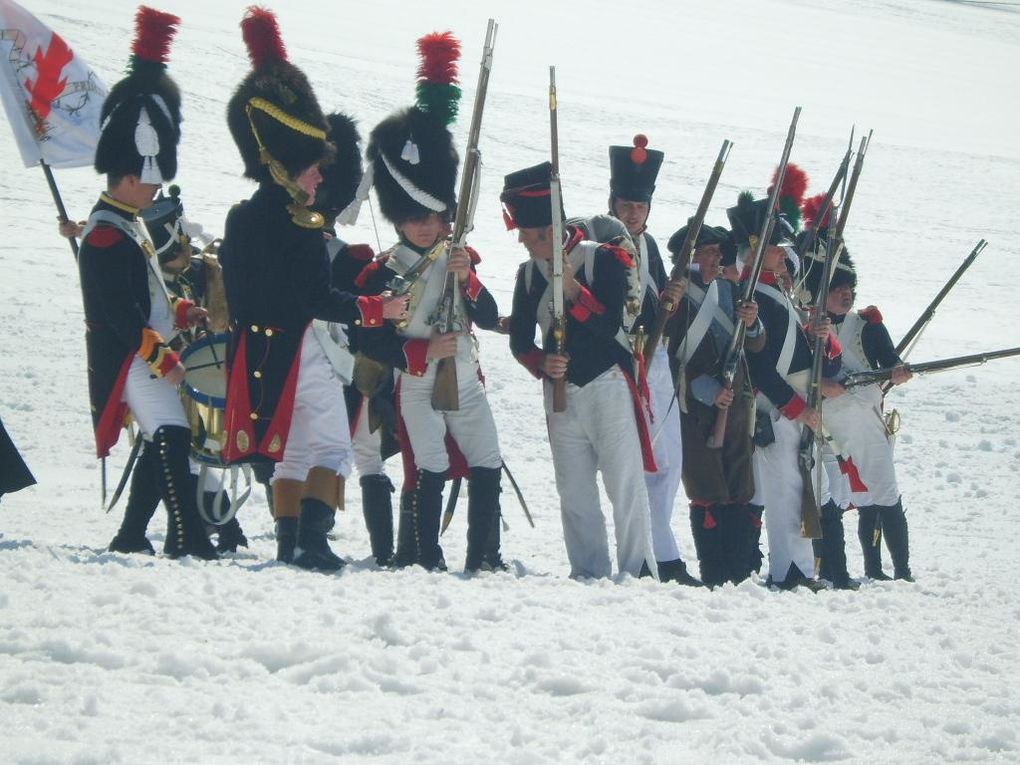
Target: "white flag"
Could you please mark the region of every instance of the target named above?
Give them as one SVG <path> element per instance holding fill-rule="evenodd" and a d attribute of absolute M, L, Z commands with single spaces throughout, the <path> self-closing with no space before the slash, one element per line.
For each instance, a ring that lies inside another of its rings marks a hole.
<path fill-rule="evenodd" d="M 108 89 L 86 63 L 72 51 L 61 37 L 12 0 L 0 0 L 0 95 L 26 167 L 38 165 L 42 160 L 56 169 L 92 165 L 100 131 L 99 114 Z"/>

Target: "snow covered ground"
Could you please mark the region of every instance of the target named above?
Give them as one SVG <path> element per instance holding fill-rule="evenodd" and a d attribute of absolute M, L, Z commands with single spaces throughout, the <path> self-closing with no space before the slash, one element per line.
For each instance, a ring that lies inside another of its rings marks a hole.
<path fill-rule="evenodd" d="M 195 762 L 554 762 L 621 763 L 830 761 L 881 763 L 1020 762 L 1020 592 L 1014 495 L 1020 472 L 1020 360 L 916 380 L 889 399 L 904 415 L 897 462 L 910 524 L 915 583 L 867 583 L 858 593 L 772 593 L 753 581 L 711 592 L 667 587 L 644 580 L 572 582 L 567 573 L 538 385 L 510 358 L 504 337 L 482 334 L 483 361 L 504 453 L 526 494 L 538 527 L 532 531 L 507 492 L 505 549 L 515 574 L 477 577 L 373 570 L 355 483 L 336 547 L 355 562 L 340 576 L 320 576 L 276 565 L 268 513 L 261 493 L 241 512 L 251 549 L 213 564 L 104 553 L 120 518 L 101 512 L 86 393 L 81 304 L 73 259 L 55 232 L 54 212 L 40 171 L 22 168 L 10 132 L 0 125 L 0 414 L 40 483 L 3 500 L 0 518 L 0 761 L 22 763 Z M 895 337 L 903 333 L 980 236 L 992 242 L 940 310 L 911 358 L 922 360 L 1020 344 L 1013 299 L 1020 238 L 1020 146 L 1016 141 L 1020 79 L 1020 9 L 1015 4 L 914 0 L 736 0 L 713 3 L 654 0 L 631 6 L 599 0 L 500 4 L 387 0 L 344 6 L 315 0 L 276 7 L 292 59 L 307 71 L 326 107 L 341 107 L 358 117 L 364 130 L 413 97 L 414 40 L 432 29 L 450 28 L 464 40 L 465 109 L 457 130 L 465 136 L 486 17 L 496 15 L 500 28 L 482 135 L 486 169 L 473 244 L 483 253 L 482 276 L 508 311 L 514 271 L 525 252 L 502 227 L 497 198 L 503 174 L 547 157 L 546 67 L 557 65 L 564 200 L 571 215 L 603 211 L 608 177 L 607 146 L 643 132 L 666 153 L 650 227 L 662 241 L 692 213 L 722 139 L 736 142 L 708 220 L 718 224 L 742 187 L 763 193 L 795 105 L 805 107 L 793 155 L 822 191 L 842 156 L 851 123 L 875 132 L 847 236 L 860 270 L 860 301 L 879 304 Z M 217 233 L 229 205 L 250 192 L 224 123 L 225 101 L 248 67 L 238 29 L 242 3 L 169 0 L 158 5 L 183 17 L 170 68 L 186 96 L 180 182 L 189 215 Z M 135 5 L 123 0 L 33 0 L 27 7 L 58 31 L 112 84 L 127 60 Z M 100 186 L 90 169 L 58 172 L 58 181 L 73 215 L 85 216 Z M 452 565 L 463 561 L 462 517 L 443 540 Z M 674 524 L 686 557 L 694 559 L 686 513 L 679 504 Z M 847 521 L 851 573 L 862 573 L 852 518 Z M 344 238 L 375 243 L 370 217 Z M 128 451 L 122 443 L 110 463 L 114 480 Z"/>

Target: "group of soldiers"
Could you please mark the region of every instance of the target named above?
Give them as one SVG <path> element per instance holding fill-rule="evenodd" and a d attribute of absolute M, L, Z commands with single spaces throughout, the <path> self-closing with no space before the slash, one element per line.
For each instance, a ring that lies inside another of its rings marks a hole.
<path fill-rule="evenodd" d="M 609 214 L 572 218 L 553 206 L 555 174 L 550 162 L 508 173 L 500 196 L 507 228 L 515 231 L 528 256 L 517 272 L 511 314 L 504 318 L 477 273 L 478 252 L 450 243 L 460 159 L 449 127 L 457 111 L 456 65 L 460 45 L 448 32 L 422 37 L 417 99 L 371 129 L 362 165 L 359 134 L 348 115 L 324 113 L 305 74 L 289 60 L 274 15 L 266 9 L 249 8 L 241 24 L 253 67 L 228 101 L 227 123 L 255 192 L 229 212 L 216 258 L 194 252 L 178 193 L 155 197 L 176 171 L 182 100 L 165 67 L 178 18 L 142 7 L 129 73 L 107 96 L 95 165 L 108 184 L 81 231 L 79 263 L 87 326 L 90 391 L 98 455 L 110 453 L 129 411 L 143 436 L 122 525 L 109 549 L 121 552 L 153 552 L 145 531 L 160 500 L 169 512 L 165 554 L 210 559 L 247 543 L 236 519 L 218 528 L 218 550 L 203 520 L 192 461 L 193 436 L 177 389 L 186 375 L 177 339 L 220 322 L 213 293 L 220 293 L 227 340 L 221 460 L 226 464 L 253 464 L 269 486 L 279 560 L 314 570 L 337 571 L 346 563 L 331 547 L 329 534 L 351 470 L 357 469 L 373 556 L 379 565 L 447 569 L 440 541 L 443 488 L 452 477 L 468 484 L 466 572 L 507 570 L 501 551 L 502 453 L 485 391 L 474 327 L 506 332 L 515 358 L 540 380 L 571 577 L 609 577 L 614 567 L 596 477 L 600 474 L 613 511 L 617 571 L 693 586 L 739 582 L 761 568 L 760 530 L 766 528 L 772 585 L 819 587 L 816 571 L 834 587 L 849 588 L 841 514 L 856 506 L 867 577 L 883 579 L 879 538 L 885 538 L 898 579 L 911 579 L 906 526 L 877 386 L 847 391 L 838 382 L 848 371 L 900 364 L 877 309 L 855 310 L 856 271 L 844 250 L 830 285 L 826 315 L 807 316 L 802 308 L 818 292 L 828 224 L 814 200 L 793 200 L 809 214 L 799 240 L 795 221 L 778 214 L 752 301 L 739 294 L 764 220 L 776 214 L 768 201 L 744 194 L 728 212 L 729 228 L 700 225 L 688 272 L 671 274 L 647 223 L 662 156 L 641 134 L 630 145 L 610 146 Z M 802 424 L 829 435 L 820 497 L 824 535 L 813 543 L 800 532 L 805 479 L 797 455 Z M 372 187 L 398 241 L 383 253 L 342 241 L 336 227 L 353 219 Z M 688 570 L 672 530 L 672 514 L 683 482 L 701 580 Z M 824 339 L 825 405 L 821 414 L 804 401 L 815 336 Z M 720 383 L 719 368 L 739 324 L 747 336 L 732 385 Z M 397 524 L 384 460 L 399 451 L 404 465 Z M 645 353 L 644 336 L 664 304 L 673 308 L 662 342 Z M 456 406 L 436 406 L 437 379 L 452 380 Z M 554 286 L 562 283 L 563 323 L 553 321 Z M 683 227 L 668 242 L 674 261 L 688 233 Z M 214 489 L 204 493 L 209 504 L 230 502 Z M 561 252 L 563 282 L 551 270 Z M 911 376 L 901 365 L 895 383 Z"/>

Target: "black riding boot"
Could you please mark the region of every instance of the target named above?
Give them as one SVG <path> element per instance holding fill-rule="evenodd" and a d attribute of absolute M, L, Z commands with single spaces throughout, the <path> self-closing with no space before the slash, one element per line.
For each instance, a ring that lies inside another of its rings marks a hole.
<path fill-rule="evenodd" d="M 681 559 L 671 561 L 657 562 L 658 574 L 660 582 L 671 582 L 685 586 L 700 587 L 704 584 L 692 576 L 687 570 L 685 562 Z"/>
<path fill-rule="evenodd" d="M 392 501 L 391 496 L 395 489 L 388 476 L 381 474 L 361 476 L 360 481 L 362 492 L 362 506 L 365 523 L 370 539 L 372 554 L 378 566 L 386 567 L 392 564 L 394 556 L 393 520 Z"/>
<path fill-rule="evenodd" d="M 163 501 L 168 511 L 168 528 L 164 551 L 171 558 L 192 555 L 208 560 L 218 559 L 218 556 L 209 539 L 198 511 L 195 488 L 196 483 L 189 466 L 190 448 L 190 429 L 179 426 L 161 426 L 153 435 L 153 443 L 158 455 L 156 470 Z"/>
<path fill-rule="evenodd" d="M 902 500 L 898 500 L 895 506 L 881 508 L 885 540 L 894 566 L 894 578 L 898 580 L 914 581 L 909 564 L 909 540 L 907 520 L 902 506 Z"/>
<path fill-rule="evenodd" d="M 414 492 L 403 492 L 400 496 L 400 509 L 398 517 L 397 543 L 392 565 L 397 568 L 403 568 L 414 565 L 418 558 L 413 509 Z"/>
<path fill-rule="evenodd" d="M 297 540 L 298 522 L 298 517 L 288 516 L 275 520 L 275 536 L 277 543 L 277 549 L 276 560 L 288 564 L 293 563 L 295 549 Z"/>
<path fill-rule="evenodd" d="M 473 572 L 481 570 L 507 570 L 500 556 L 500 507 L 499 496 L 501 491 L 500 482 L 500 468 L 490 468 L 474 467 L 470 469 L 469 484 L 467 547 L 465 572 Z"/>
<path fill-rule="evenodd" d="M 447 475 L 419 469 L 414 490 L 410 494 L 408 499 L 410 520 L 416 557 L 415 562 L 430 571 L 446 571 L 447 567 L 439 541 L 439 536 L 442 512 L 442 493 Z"/>
<path fill-rule="evenodd" d="M 161 499 L 161 494 L 158 476 L 158 448 L 151 442 L 144 442 L 133 471 L 125 513 L 119 530 L 109 545 L 110 552 L 129 553 L 141 552 L 154 555 L 154 549 L 146 536 L 146 529 Z"/>
<path fill-rule="evenodd" d="M 210 527 L 210 533 L 217 534 L 216 550 L 220 553 L 228 552 L 236 553 L 238 547 L 248 547 L 248 542 L 238 521 L 235 516 L 222 525 Z M 230 501 L 227 492 L 204 491 L 203 496 L 204 507 L 207 517 L 211 518 L 222 517 L 229 511 Z"/>
<path fill-rule="evenodd" d="M 727 577 L 723 553 L 723 533 L 713 511 L 715 506 L 706 507 L 692 503 L 690 507 L 690 519 L 692 534 L 699 563 L 702 583 L 710 588 L 725 583 Z"/>
<path fill-rule="evenodd" d="M 745 571 L 743 578 L 749 577 L 751 573 L 760 573 L 764 557 L 761 548 L 761 542 L 763 506 L 748 503 L 742 506 L 746 514 L 746 523 L 745 527 L 747 534 L 744 541 L 744 550 L 741 557 L 744 563 Z"/>
<path fill-rule="evenodd" d="M 891 578 L 882 571 L 880 540 L 875 539 L 876 522 L 878 511 L 877 506 L 858 507 L 858 535 L 862 550 L 864 562 L 865 574 L 870 579 L 880 581 L 887 581 Z"/>
<path fill-rule="evenodd" d="M 819 573 L 821 579 L 831 582 L 836 589 L 858 589 L 857 583 L 850 579 L 847 569 L 847 562 L 845 550 L 845 537 L 842 519 L 843 511 L 831 500 L 821 508 L 821 518 L 822 538 L 813 540 L 814 556 L 821 561 Z"/>
<path fill-rule="evenodd" d="M 335 521 L 334 509 L 321 500 L 311 497 L 306 497 L 301 500 L 301 509 L 298 521 L 296 545 L 294 552 L 293 563 L 301 568 L 325 571 L 337 571 L 345 566 L 346 562 L 332 551 L 328 544 L 327 535 L 334 525 Z"/>

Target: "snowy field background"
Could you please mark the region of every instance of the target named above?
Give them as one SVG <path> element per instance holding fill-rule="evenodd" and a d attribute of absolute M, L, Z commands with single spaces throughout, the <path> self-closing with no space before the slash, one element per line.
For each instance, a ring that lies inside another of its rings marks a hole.
<path fill-rule="evenodd" d="M 321 576 L 274 564 L 270 519 L 261 492 L 241 512 L 251 548 L 214 564 L 104 553 L 120 519 L 99 509 L 99 470 L 91 447 L 78 276 L 39 170 L 23 168 L 8 127 L 0 128 L 0 414 L 40 483 L 0 504 L 0 761 L 17 763 L 218 762 L 540 763 L 1013 762 L 1020 760 L 1020 615 L 1015 488 L 1020 474 L 1020 360 L 918 379 L 890 397 L 904 415 L 897 465 L 910 521 L 914 583 L 866 583 L 858 593 L 772 593 L 753 581 L 711 592 L 668 587 L 645 580 L 570 582 L 537 383 L 510 357 L 504 337 L 482 333 L 482 358 L 505 457 L 526 493 L 538 528 L 530 529 L 508 491 L 504 548 L 515 574 L 477 577 L 373 570 L 354 481 L 335 547 L 354 562 L 339 576 Z M 292 60 L 307 71 L 325 108 L 341 107 L 359 119 L 363 130 L 413 99 L 414 41 L 425 32 L 450 27 L 463 41 L 464 107 L 456 131 L 463 146 L 487 16 L 501 23 L 481 140 L 486 166 L 473 243 L 484 256 L 479 272 L 508 312 L 515 268 L 526 254 L 502 225 L 497 198 L 504 174 L 547 158 L 546 67 L 557 65 L 564 198 L 569 215 L 604 211 L 608 176 L 607 146 L 643 132 L 666 153 L 649 225 L 661 243 L 692 214 L 722 139 L 736 142 L 708 220 L 719 225 L 740 188 L 764 192 L 795 105 L 804 107 L 793 155 L 823 191 L 841 158 L 851 125 L 875 131 L 847 235 L 860 272 L 860 305 L 880 305 L 895 338 L 902 335 L 981 236 L 991 243 L 944 304 L 911 357 L 918 361 L 1019 344 L 1014 277 L 1020 252 L 1020 109 L 1020 9 L 1016 4 L 909 0 L 739 0 L 709 3 L 651 0 L 632 6 L 598 0 L 501 4 L 383 0 L 347 6 L 317 1 L 276 6 Z M 238 28 L 243 3 L 166 0 L 157 6 L 183 16 L 170 70 L 184 92 L 185 119 L 179 177 L 189 216 L 217 234 L 230 204 L 250 193 L 223 118 L 227 98 L 248 67 Z M 121 0 L 34 0 L 28 4 L 112 85 L 127 61 L 135 4 Z M 100 187 L 92 170 L 56 173 L 71 215 L 85 217 Z M 458 569 L 464 554 L 464 506 L 444 540 L 448 561 Z M 695 558 L 683 501 L 673 522 L 686 558 Z M 863 571 L 852 515 L 846 523 L 851 575 Z M 366 214 L 345 239 L 376 243 Z M 128 452 L 123 442 L 110 461 L 113 484 Z M 162 545 L 162 520 L 149 536 Z M 383 247 L 393 235 L 379 222 Z"/>

